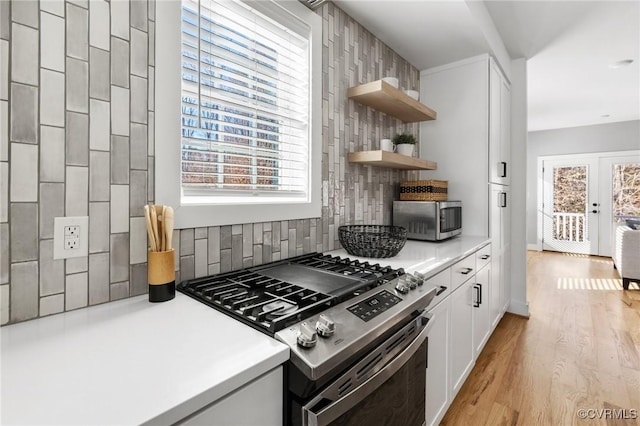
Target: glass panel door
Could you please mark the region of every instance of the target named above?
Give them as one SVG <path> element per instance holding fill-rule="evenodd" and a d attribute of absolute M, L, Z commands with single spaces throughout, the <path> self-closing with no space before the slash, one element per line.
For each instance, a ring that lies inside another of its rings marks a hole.
<path fill-rule="evenodd" d="M 597 160 L 588 159 L 584 160 L 552 160 L 544 161 L 543 177 L 544 181 L 543 194 L 544 199 L 543 208 L 543 249 L 557 251 L 585 254 L 597 254 L 598 246 L 598 224 L 597 215 L 599 214 L 597 198 Z"/>
<path fill-rule="evenodd" d="M 640 217 L 640 163 L 629 163 L 627 164 L 614 164 L 612 168 L 612 195 L 613 209 L 612 211 L 615 223 L 631 218 L 636 219 Z"/>
<path fill-rule="evenodd" d="M 601 191 L 600 199 L 602 203 L 599 207 L 600 212 L 600 241 L 598 254 L 602 256 L 612 256 L 612 242 L 615 228 L 620 223 L 624 223 L 627 218 L 640 218 L 640 155 L 625 155 L 627 156 L 605 157 L 601 158 L 599 166 L 602 174 Z"/>

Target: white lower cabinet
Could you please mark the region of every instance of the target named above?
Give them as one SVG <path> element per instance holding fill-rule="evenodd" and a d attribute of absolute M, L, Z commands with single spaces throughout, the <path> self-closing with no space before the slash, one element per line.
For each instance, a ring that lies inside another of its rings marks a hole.
<path fill-rule="evenodd" d="M 434 286 L 442 291 L 440 296 L 434 299 L 434 307 L 427 310 L 432 316 L 433 325 L 429 334 L 428 355 L 428 366 L 426 374 L 426 425 L 438 425 L 474 366 L 476 360 L 502 316 L 510 297 L 503 273 L 494 273 L 498 267 L 504 273 L 504 256 L 495 256 L 494 248 L 489 244 L 456 263 L 446 270 L 428 279 L 427 283 Z"/>
<path fill-rule="evenodd" d="M 502 277 L 500 283 L 500 293 L 501 305 L 500 316 L 498 319 L 498 321 L 507 310 L 509 306 L 511 298 L 511 279 L 509 264 L 510 266 L 510 245 L 507 245 L 501 258 L 501 267 Z"/>
<path fill-rule="evenodd" d="M 473 327 L 474 335 L 473 339 L 474 343 L 474 360 L 479 355 L 487 341 L 492 331 L 490 313 L 490 306 L 492 299 L 490 296 L 491 290 L 491 265 L 486 265 L 481 270 L 476 273 L 475 282 L 473 286 Z"/>
<path fill-rule="evenodd" d="M 177 422 L 176 425 L 187 426 L 248 426 L 252 425 L 261 426 L 281 426 L 283 422 L 283 371 L 282 367 L 278 367 L 249 383 L 239 389 L 181 421 Z M 249 402 L 252 409 L 247 409 Z"/>
<path fill-rule="evenodd" d="M 472 368 L 475 359 L 475 355 L 473 339 L 473 313 L 474 287 L 475 281 L 472 277 L 451 293 L 450 297 L 451 307 L 451 322 L 449 332 L 450 345 L 449 350 L 450 382 L 449 380 L 452 398 L 456 395 Z"/>
<path fill-rule="evenodd" d="M 501 318 L 504 312 L 504 308 L 502 282 L 504 280 L 503 267 L 503 257 L 500 255 L 494 257 L 491 263 L 492 272 L 491 277 L 489 295 L 490 300 L 489 304 L 491 328 L 495 327 Z"/>
<path fill-rule="evenodd" d="M 450 403 L 449 388 L 449 345 L 450 309 L 450 299 L 446 298 L 434 308 L 429 311 L 433 316 L 431 320 L 433 324 L 428 336 L 428 366 L 426 372 L 426 425 L 437 425 L 444 415 Z"/>

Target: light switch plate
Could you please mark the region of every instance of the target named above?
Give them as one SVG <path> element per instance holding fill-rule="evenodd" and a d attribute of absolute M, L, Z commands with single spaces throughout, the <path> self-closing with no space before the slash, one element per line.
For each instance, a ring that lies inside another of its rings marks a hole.
<path fill-rule="evenodd" d="M 54 224 L 53 259 L 61 259 L 88 256 L 88 235 L 89 231 L 88 222 L 88 216 L 80 217 L 58 217 L 54 218 Z"/>

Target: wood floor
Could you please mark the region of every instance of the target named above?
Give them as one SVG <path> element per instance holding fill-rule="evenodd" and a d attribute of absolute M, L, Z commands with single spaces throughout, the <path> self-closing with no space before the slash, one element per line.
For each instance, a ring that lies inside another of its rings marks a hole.
<path fill-rule="evenodd" d="M 640 425 L 640 420 L 628 419 L 636 413 L 640 417 L 640 292 L 636 283 L 632 283 L 629 291 L 623 291 L 621 282 L 609 258 L 548 252 L 532 252 L 528 253 L 527 291 L 530 309 L 529 320 L 507 313 L 497 327 L 477 361 L 475 367 L 442 421 L 443 425 Z M 593 409 L 587 414 L 598 418 L 597 410 L 609 409 L 609 417 L 581 420 L 578 415 L 578 409 Z"/>

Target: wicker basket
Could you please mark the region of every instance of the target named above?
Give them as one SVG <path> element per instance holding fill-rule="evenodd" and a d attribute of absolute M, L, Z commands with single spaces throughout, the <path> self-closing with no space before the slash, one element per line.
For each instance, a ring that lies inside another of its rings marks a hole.
<path fill-rule="evenodd" d="M 436 180 L 419 180 L 417 181 L 405 181 L 400 183 L 400 200 L 405 201 L 447 201 L 447 193 L 448 181 Z"/>
<path fill-rule="evenodd" d="M 377 225 L 348 225 L 339 227 L 339 239 L 342 245 L 348 253 L 354 256 L 377 258 L 386 258 L 396 256 L 405 245 L 407 237 L 407 231 L 404 227 Z"/>

